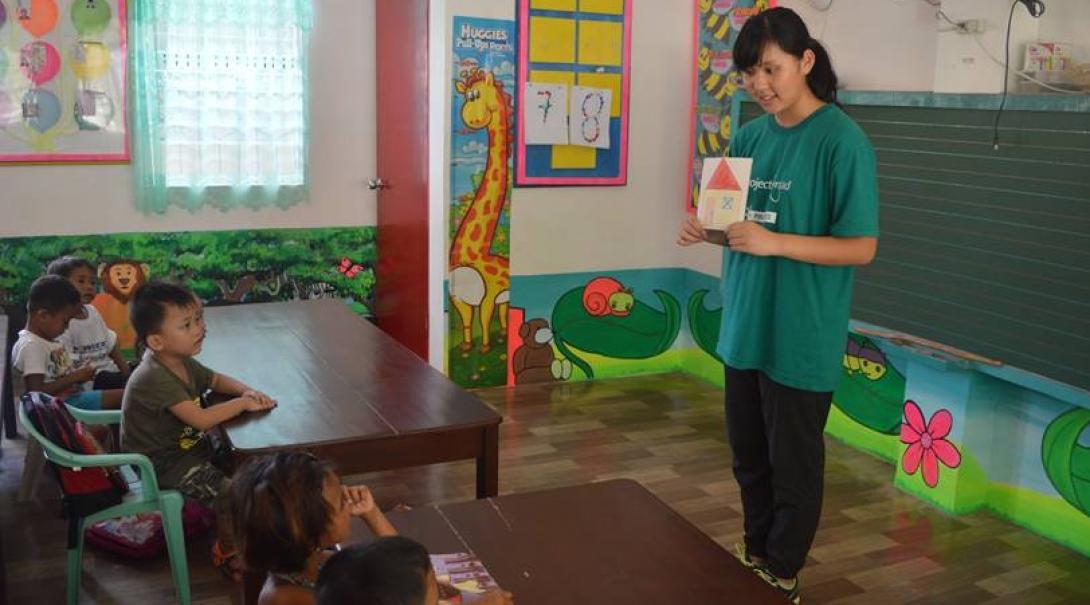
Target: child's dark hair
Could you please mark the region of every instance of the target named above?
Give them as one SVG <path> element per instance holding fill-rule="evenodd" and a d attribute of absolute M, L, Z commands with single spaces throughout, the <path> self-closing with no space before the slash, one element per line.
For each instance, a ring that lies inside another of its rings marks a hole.
<path fill-rule="evenodd" d="M 810 37 L 809 31 L 800 16 L 788 7 L 778 7 L 761 12 L 749 18 L 738 35 L 733 48 L 733 60 L 736 66 L 744 72 L 759 63 L 761 52 L 768 43 L 774 43 L 787 53 L 801 59 L 807 49 L 815 54 L 815 62 L 811 71 L 807 76 L 807 84 L 815 96 L 824 102 L 838 104 L 837 97 L 838 80 L 826 50 L 820 42 Z"/>
<path fill-rule="evenodd" d="M 144 344 L 149 335 L 157 333 L 160 329 L 166 314 L 166 306 L 172 306 L 183 308 L 187 308 L 195 304 L 197 299 L 193 293 L 182 285 L 162 280 L 153 280 L 146 283 L 136 291 L 131 302 L 130 315 L 130 322 L 136 334 L 138 343 Z"/>
<path fill-rule="evenodd" d="M 54 313 L 82 304 L 82 299 L 78 290 L 65 278 L 58 275 L 47 275 L 38 278 L 32 284 L 28 295 L 27 310 L 32 314 L 38 311 L 44 311 Z"/>
<path fill-rule="evenodd" d="M 236 544 L 244 562 L 251 569 L 281 573 L 293 573 L 303 571 L 310 555 L 321 546 L 320 541 L 330 524 L 334 513 L 322 494 L 325 481 L 335 473 L 331 464 L 308 453 L 296 452 L 283 452 L 249 461 L 231 480 L 230 505 L 235 525 Z"/>
<path fill-rule="evenodd" d="M 381 538 L 366 544 L 355 545 L 336 554 L 325 563 L 318 576 L 316 588 L 316 600 L 318 605 L 338 605 L 348 603 L 360 605 L 423 605 L 427 590 L 425 580 L 431 567 L 427 550 L 417 542 L 404 537 L 395 536 Z"/>
<path fill-rule="evenodd" d="M 92 272 L 92 276 L 95 272 L 95 268 L 88 260 L 73 256 L 63 256 L 56 259 L 49 264 L 47 268 L 47 274 L 52 275 L 58 275 L 67 279 L 75 271 L 81 268 L 85 268 Z"/>

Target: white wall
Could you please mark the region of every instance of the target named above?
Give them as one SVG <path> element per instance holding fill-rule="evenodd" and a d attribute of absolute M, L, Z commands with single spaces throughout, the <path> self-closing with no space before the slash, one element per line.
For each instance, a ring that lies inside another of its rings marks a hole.
<path fill-rule="evenodd" d="M 0 224 L 0 237 L 37 235 L 234 229 L 239 228 L 299 227 L 366 225 L 375 224 L 375 197 L 364 184 L 375 171 L 374 0 L 316 0 L 316 23 L 312 32 L 310 62 L 311 98 L 311 201 L 284 211 L 276 208 L 257 211 L 242 209 L 226 212 L 206 208 L 193 214 L 174 207 L 165 215 L 143 215 L 135 209 L 131 169 L 129 165 L 35 166 L 0 166 L 0 199 L 3 203 L 3 220 Z"/>
<path fill-rule="evenodd" d="M 428 205 L 429 209 L 428 312 L 428 361 L 435 368 L 445 372 L 446 355 L 445 348 L 447 329 L 445 310 L 445 289 L 438 286 L 444 283 L 447 272 L 447 259 L 449 179 L 448 173 L 449 159 L 449 114 L 446 110 L 450 93 L 450 32 L 452 24 L 448 13 L 450 0 L 429 0 L 429 102 L 429 138 Z"/>
<path fill-rule="evenodd" d="M 953 32 L 949 23 L 936 19 L 937 8 L 922 0 L 833 0 L 828 11 L 815 10 L 809 0 L 781 0 L 779 4 L 796 10 L 806 22 L 813 36 L 827 44 L 845 90 L 868 90 L 930 91 L 956 93 L 996 93 L 1002 91 L 1003 69 L 995 60 L 1003 61 L 1007 19 L 1012 3 L 1008 0 L 942 0 L 941 9 L 954 21 L 973 19 L 983 20 L 984 30 L 975 36 Z M 1090 60 L 1090 0 L 1046 0 L 1046 13 L 1039 19 L 1033 19 L 1021 5 L 1015 9 L 1011 41 L 1011 66 L 1021 68 L 1025 43 L 1038 40 L 1066 41 L 1082 44 L 1078 58 L 1083 61 Z M 1015 91 L 1015 79 L 1012 75 L 1009 87 Z"/>
<path fill-rule="evenodd" d="M 512 273 L 517 275 L 676 266 L 680 264 L 680 249 L 674 244 L 687 198 L 686 159 L 689 155 L 693 44 L 691 3 L 635 1 L 634 5 L 630 101 L 628 186 L 619 187 L 565 188 L 528 188 L 515 190 L 512 220 Z"/>
<path fill-rule="evenodd" d="M 853 90 L 889 90 L 912 91 L 930 90 L 933 82 L 936 47 L 934 9 L 921 0 L 833 0 L 826 11 L 816 10 L 809 0 L 780 0 L 779 5 L 795 10 L 805 21 L 812 37 L 822 41 L 830 53 L 843 88 Z"/>

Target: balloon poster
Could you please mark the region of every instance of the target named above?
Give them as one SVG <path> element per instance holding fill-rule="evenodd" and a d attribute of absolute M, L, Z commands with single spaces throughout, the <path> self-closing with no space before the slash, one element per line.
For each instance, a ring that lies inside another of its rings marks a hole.
<path fill-rule="evenodd" d="M 72 162 L 127 161 L 129 157 L 125 114 L 126 22 L 126 0 L 4 0 L 0 5 L 0 162 Z"/>

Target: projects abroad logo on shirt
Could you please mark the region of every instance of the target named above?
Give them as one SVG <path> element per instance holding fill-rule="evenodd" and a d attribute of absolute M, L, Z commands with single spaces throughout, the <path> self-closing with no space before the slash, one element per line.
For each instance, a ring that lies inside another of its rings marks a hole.
<path fill-rule="evenodd" d="M 750 184 L 751 191 L 759 191 L 763 190 L 768 191 L 776 198 L 775 193 L 784 192 L 789 192 L 793 184 L 793 180 L 784 181 L 772 180 L 751 179 Z M 777 199 L 772 201 L 779 201 Z"/>
<path fill-rule="evenodd" d="M 767 199 L 774 205 L 778 205 L 781 200 L 781 195 L 786 192 L 789 192 L 793 184 L 793 180 L 783 181 L 779 181 L 774 177 L 770 180 L 764 180 L 757 178 L 750 179 L 750 186 L 751 192 L 762 191 L 768 192 Z M 747 220 L 770 225 L 776 225 L 778 217 L 778 212 L 774 211 L 759 211 L 752 209 L 748 209 L 746 216 Z"/>

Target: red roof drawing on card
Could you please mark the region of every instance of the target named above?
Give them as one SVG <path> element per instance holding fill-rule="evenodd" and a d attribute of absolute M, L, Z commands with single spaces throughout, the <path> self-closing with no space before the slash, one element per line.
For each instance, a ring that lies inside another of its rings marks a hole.
<path fill-rule="evenodd" d="M 730 168 L 729 163 L 726 159 L 722 159 L 719 163 L 708 184 L 706 189 L 713 190 L 721 190 L 740 191 L 741 189 L 736 178 Z"/>

